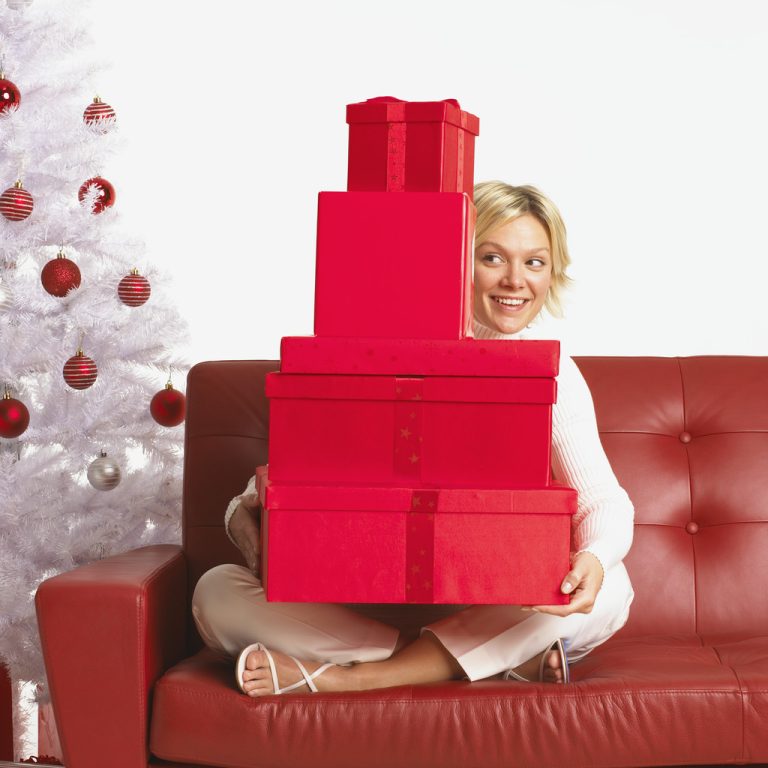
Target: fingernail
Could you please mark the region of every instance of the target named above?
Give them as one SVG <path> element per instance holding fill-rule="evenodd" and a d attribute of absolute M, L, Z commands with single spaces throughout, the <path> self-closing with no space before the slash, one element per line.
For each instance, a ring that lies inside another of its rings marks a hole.
<path fill-rule="evenodd" d="M 573 588 L 573 587 L 569 582 L 565 582 L 562 587 L 562 591 L 566 593 L 572 592 Z"/>

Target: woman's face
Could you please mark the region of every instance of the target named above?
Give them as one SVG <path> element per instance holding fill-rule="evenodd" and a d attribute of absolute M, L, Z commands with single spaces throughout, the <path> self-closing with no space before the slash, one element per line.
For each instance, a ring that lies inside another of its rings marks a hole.
<path fill-rule="evenodd" d="M 543 306 L 551 283 L 552 267 L 551 247 L 547 231 L 537 218 L 530 214 L 525 214 L 492 230 L 482 242 L 476 244 L 474 277 L 475 295 L 474 315 L 484 325 L 496 331 L 509 334 L 522 330 L 534 319 Z"/>

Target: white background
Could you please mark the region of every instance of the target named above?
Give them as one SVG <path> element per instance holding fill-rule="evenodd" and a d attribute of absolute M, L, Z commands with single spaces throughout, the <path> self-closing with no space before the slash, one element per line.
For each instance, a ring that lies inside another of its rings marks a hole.
<path fill-rule="evenodd" d="M 481 132 L 476 145 L 476 178 L 535 184 L 557 202 L 567 223 L 576 284 L 568 299 L 566 321 L 551 326 L 575 354 L 641 355 L 768 354 L 766 209 L 768 205 L 767 4 L 758 0 L 647 0 L 447 1 L 254 2 L 178 0 L 100 0 L 93 10 L 98 49 L 115 67 L 91 88 L 116 109 L 128 147 L 106 175 L 116 186 L 126 223 L 149 244 L 148 259 L 174 274 L 178 307 L 192 324 L 191 360 L 277 357 L 280 336 L 312 334 L 316 193 L 346 188 L 346 104 L 381 94 L 417 101 L 453 97 L 481 119 Z"/>

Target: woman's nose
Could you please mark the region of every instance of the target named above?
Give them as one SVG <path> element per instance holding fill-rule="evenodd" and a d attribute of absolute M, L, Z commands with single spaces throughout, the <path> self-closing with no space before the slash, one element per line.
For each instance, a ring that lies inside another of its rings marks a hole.
<path fill-rule="evenodd" d="M 503 283 L 515 288 L 520 288 L 524 286 L 524 280 L 521 267 L 511 264 L 508 269 L 502 281 Z"/>

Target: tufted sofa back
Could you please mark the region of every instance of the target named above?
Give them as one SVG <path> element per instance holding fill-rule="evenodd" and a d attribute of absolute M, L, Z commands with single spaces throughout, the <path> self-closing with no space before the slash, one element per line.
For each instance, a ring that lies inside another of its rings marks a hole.
<path fill-rule="evenodd" d="M 768 357 L 719 357 L 675 358 L 574 357 L 592 392 L 602 441 L 618 479 L 636 505 L 635 540 L 626 562 L 637 596 L 623 634 L 699 634 L 704 638 L 763 632 L 768 621 L 768 591 L 763 574 L 768 573 Z M 264 375 L 279 367 L 276 361 L 203 362 L 192 369 L 188 377 L 183 517 L 184 547 L 189 565 L 190 596 L 201 573 L 222 562 L 243 562 L 223 531 L 222 517 L 231 496 L 241 491 L 256 466 L 267 461 L 268 403 L 264 395 Z M 199 647 L 199 639 L 190 627 L 190 648 Z"/>

